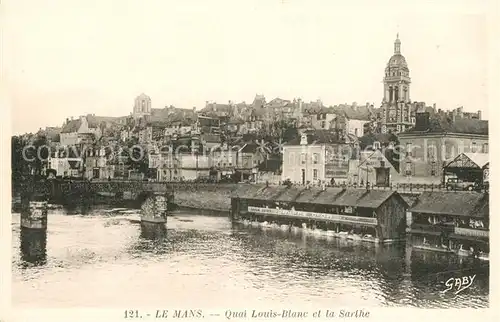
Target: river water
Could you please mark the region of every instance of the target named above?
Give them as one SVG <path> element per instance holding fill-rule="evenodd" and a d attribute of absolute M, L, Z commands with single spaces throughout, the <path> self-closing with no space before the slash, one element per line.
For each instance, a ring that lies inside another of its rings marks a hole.
<path fill-rule="evenodd" d="M 13 306 L 58 308 L 67 307 L 178 307 L 191 308 L 196 303 L 200 307 L 226 307 L 243 308 L 255 306 L 295 308 L 304 306 L 321 308 L 345 306 L 354 307 L 415 307 L 436 308 L 489 307 L 489 267 L 487 263 L 455 256 L 415 250 L 405 246 L 380 246 L 337 239 L 233 225 L 226 216 L 202 215 L 192 210 L 178 210 L 168 218 L 166 238 L 160 239 L 145 239 L 141 233 L 141 226 L 126 219 L 138 217 L 133 214 L 110 214 L 103 208 L 95 208 L 82 214 L 77 210 L 49 210 L 45 264 L 25 263 L 21 257 L 19 215 L 14 213 L 12 226 L 13 246 Z M 446 279 L 477 274 L 471 287 L 455 296 L 452 291 L 444 293 Z"/>

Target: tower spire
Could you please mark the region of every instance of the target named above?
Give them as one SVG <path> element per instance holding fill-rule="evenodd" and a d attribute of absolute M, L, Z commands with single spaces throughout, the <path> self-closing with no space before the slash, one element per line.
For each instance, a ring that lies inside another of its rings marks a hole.
<path fill-rule="evenodd" d="M 401 42 L 399 38 L 399 33 L 397 33 L 397 39 L 395 40 L 394 47 L 394 54 L 400 54 L 401 44 Z"/>

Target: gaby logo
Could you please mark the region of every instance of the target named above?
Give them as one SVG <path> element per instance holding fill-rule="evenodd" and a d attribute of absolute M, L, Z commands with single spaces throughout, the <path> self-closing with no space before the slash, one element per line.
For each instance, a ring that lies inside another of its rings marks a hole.
<path fill-rule="evenodd" d="M 472 285 L 473 282 L 476 277 L 476 273 L 475 275 L 469 276 L 464 276 L 460 278 L 451 278 L 446 281 L 445 284 L 448 288 L 442 292 L 445 293 L 451 290 L 453 290 L 455 295 L 459 294 L 459 293 L 468 288 Z"/>

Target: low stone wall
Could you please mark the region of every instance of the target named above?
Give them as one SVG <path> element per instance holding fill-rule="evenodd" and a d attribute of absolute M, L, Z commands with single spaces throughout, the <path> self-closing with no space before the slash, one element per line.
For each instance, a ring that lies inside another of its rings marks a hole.
<path fill-rule="evenodd" d="M 255 190 L 263 187 L 265 185 L 235 184 L 197 184 L 192 183 L 188 184 L 176 184 L 174 187 L 174 202 L 177 206 L 220 211 L 230 211 L 231 205 L 231 196 L 244 193 L 249 190 Z"/>

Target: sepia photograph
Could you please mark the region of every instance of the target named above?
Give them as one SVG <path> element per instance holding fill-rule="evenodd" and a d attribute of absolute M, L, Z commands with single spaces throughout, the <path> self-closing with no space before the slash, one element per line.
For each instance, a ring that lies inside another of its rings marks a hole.
<path fill-rule="evenodd" d="M 213 0 L 159 1 L 19 0 L 2 3 L 5 15 L 4 70 L 11 110 L 10 148 L 3 149 L 5 162 L 10 158 L 10 178 L 4 178 L 4 197 L 11 201 L 10 214 L 3 216 L 8 229 L 9 282 L 11 310 L 88 308 L 93 309 L 116 309 L 115 319 L 310 320 L 340 318 L 372 318 L 376 309 L 488 309 L 490 305 L 490 165 L 489 114 L 491 55 L 489 1 L 394 2 L 294 0 Z"/>

